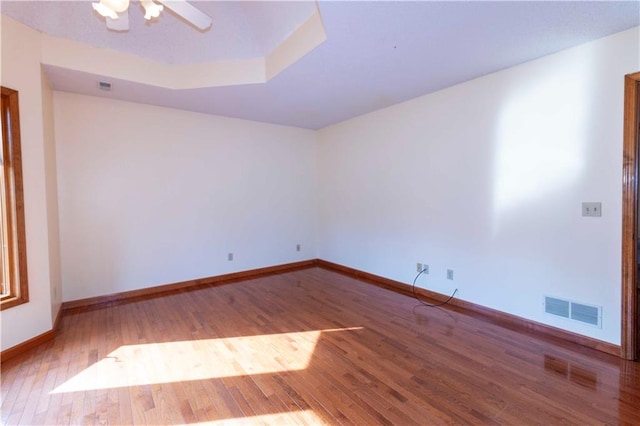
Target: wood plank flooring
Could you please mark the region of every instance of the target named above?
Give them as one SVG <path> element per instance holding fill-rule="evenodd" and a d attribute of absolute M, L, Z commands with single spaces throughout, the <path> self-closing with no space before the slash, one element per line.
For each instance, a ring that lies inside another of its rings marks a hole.
<path fill-rule="evenodd" d="M 413 299 L 318 267 L 214 287 L 204 288 L 88 311 L 65 314 L 56 339 L 1 365 L 1 417 L 3 425 L 68 424 L 196 424 L 205 423 L 252 424 L 340 424 L 384 425 L 491 424 L 519 425 L 524 424 L 640 424 L 640 365 L 582 347 L 515 332 L 449 309 L 420 307 Z"/>

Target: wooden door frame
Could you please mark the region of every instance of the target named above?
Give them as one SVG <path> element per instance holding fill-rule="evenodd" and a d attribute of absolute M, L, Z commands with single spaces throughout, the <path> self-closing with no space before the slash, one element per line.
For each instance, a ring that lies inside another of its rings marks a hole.
<path fill-rule="evenodd" d="M 640 76 L 640 72 L 625 76 L 624 101 L 623 166 L 622 247 L 622 304 L 621 351 L 620 356 L 625 359 L 634 360 L 638 358 L 638 343 L 637 339 L 639 323 L 638 316 L 638 298 L 637 281 L 638 261 L 637 257 L 638 243 L 637 229 L 638 225 L 638 173 L 640 157 L 638 159 L 638 127 L 640 123 L 638 103 Z"/>

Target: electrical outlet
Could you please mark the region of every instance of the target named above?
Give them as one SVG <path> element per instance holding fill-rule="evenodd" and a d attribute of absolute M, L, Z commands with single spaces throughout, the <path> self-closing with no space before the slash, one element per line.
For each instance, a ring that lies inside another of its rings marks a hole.
<path fill-rule="evenodd" d="M 417 263 L 416 266 L 416 272 L 421 272 L 422 270 L 422 265 L 421 263 Z"/>
<path fill-rule="evenodd" d="M 232 252 L 228 253 L 228 261 L 233 261 L 234 256 Z"/>
<path fill-rule="evenodd" d="M 422 264 L 422 269 L 424 274 L 429 274 L 429 265 L 425 263 Z"/>
<path fill-rule="evenodd" d="M 301 248 L 301 245 L 300 244 L 296 244 L 296 251 L 299 252 L 300 252 Z"/>
<path fill-rule="evenodd" d="M 454 271 L 451 269 L 447 269 L 447 279 L 449 280 L 453 280 L 454 278 Z"/>

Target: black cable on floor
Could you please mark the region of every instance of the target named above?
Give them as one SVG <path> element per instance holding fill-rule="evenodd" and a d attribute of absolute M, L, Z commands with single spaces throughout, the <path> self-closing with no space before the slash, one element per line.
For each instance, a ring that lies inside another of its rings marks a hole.
<path fill-rule="evenodd" d="M 455 289 L 453 293 L 448 299 L 443 302 L 436 304 L 430 304 L 420 299 L 416 291 L 416 282 L 420 275 L 421 275 L 428 270 L 424 268 L 417 274 L 413 281 L 412 288 L 413 297 L 423 305 L 429 307 L 437 307 L 442 306 L 450 302 L 458 291 L 458 289 Z"/>

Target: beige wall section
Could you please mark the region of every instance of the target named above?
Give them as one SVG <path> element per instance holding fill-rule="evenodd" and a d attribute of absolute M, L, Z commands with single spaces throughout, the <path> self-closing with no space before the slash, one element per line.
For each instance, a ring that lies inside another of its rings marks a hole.
<path fill-rule="evenodd" d="M 55 230 L 50 229 L 51 223 L 55 218 L 48 203 L 56 199 L 55 186 L 51 187 L 47 181 L 51 176 L 51 163 L 53 159 L 50 154 L 53 137 L 51 133 L 51 93 L 46 83 L 43 84 L 40 64 L 41 56 L 41 38 L 39 33 L 2 15 L 1 34 L 1 84 L 19 91 L 21 130 L 28 273 L 30 299 L 29 303 L 0 312 L 2 334 L 1 349 L 4 350 L 38 335 L 51 330 L 55 314 L 52 310 L 52 286 L 59 286 L 52 277 L 55 266 L 57 253 L 55 239 Z"/>
<path fill-rule="evenodd" d="M 42 85 L 44 142 L 47 219 L 49 258 L 49 273 L 51 288 L 52 321 L 55 321 L 62 302 L 62 289 L 60 255 L 58 204 L 57 171 L 54 122 L 54 110 L 53 91 L 45 73 L 42 70 Z"/>
<path fill-rule="evenodd" d="M 315 258 L 316 190 L 316 132 L 309 130 L 254 122 L 55 91 L 54 97 L 60 216 L 60 232 L 64 301 L 79 299 Z M 233 261 L 226 260 L 229 252 L 235 253 Z M 301 244 L 301 251 L 296 251 L 296 244 Z"/>

